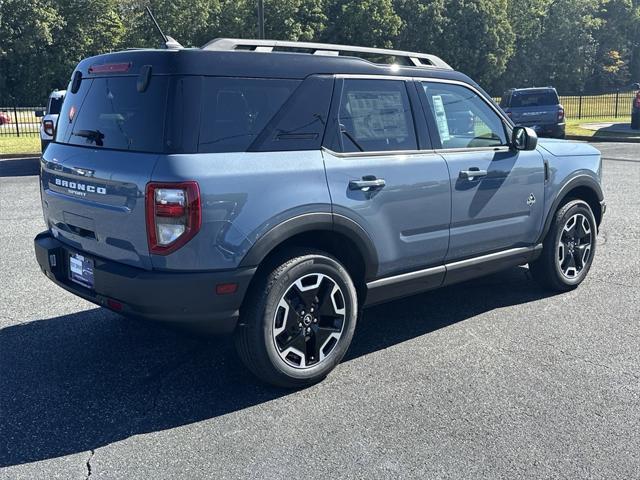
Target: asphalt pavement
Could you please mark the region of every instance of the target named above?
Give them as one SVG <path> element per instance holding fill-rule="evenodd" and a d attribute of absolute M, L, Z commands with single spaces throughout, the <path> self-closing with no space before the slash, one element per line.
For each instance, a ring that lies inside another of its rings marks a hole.
<path fill-rule="evenodd" d="M 37 159 L 0 160 L 0 473 L 1 479 L 147 479 L 248 478 L 265 479 L 316 478 L 493 478 L 640 478 L 640 145 L 603 143 L 604 181 L 608 205 L 591 274 L 578 290 L 554 296 L 535 285 L 523 266 L 488 277 L 366 310 L 346 359 L 322 384 L 294 393 L 261 385 L 240 365 L 229 337 L 203 338 L 150 324 L 131 321 L 77 298 L 52 284 L 40 272 L 33 255 L 32 238 L 44 228 L 37 184 Z"/>

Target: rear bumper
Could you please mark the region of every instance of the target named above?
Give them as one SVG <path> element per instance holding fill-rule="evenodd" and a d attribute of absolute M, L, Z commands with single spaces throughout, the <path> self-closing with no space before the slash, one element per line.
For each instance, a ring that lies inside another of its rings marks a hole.
<path fill-rule="evenodd" d="M 124 315 L 158 321 L 183 324 L 218 333 L 232 332 L 237 322 L 242 301 L 256 268 L 248 268 L 229 271 L 203 272 L 169 272 L 144 270 L 79 252 L 57 240 L 48 231 L 38 234 L 34 240 L 35 254 L 41 269 L 48 278 L 64 289 L 89 301 Z M 77 252 L 94 259 L 94 283 L 95 289 L 91 290 L 71 281 L 68 274 L 69 253 Z M 237 283 L 238 287 L 234 294 L 216 295 L 216 286 L 220 283 Z"/>

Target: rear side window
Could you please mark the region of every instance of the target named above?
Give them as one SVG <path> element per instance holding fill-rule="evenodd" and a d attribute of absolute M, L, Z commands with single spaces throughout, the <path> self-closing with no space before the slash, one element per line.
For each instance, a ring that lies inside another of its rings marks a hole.
<path fill-rule="evenodd" d="M 417 150 L 417 142 L 409 100 L 404 80 L 346 79 L 343 86 L 338 117 L 341 147 L 343 152 L 374 151 Z"/>
<path fill-rule="evenodd" d="M 56 141 L 68 144 L 144 152 L 163 152 L 164 122 L 166 107 L 167 77 L 154 76 L 145 92 L 138 92 L 136 87 L 137 77 L 129 77 L 108 77 L 83 80 L 80 90 L 66 101 L 59 123 L 63 127 L 59 129 Z"/>
<path fill-rule="evenodd" d="M 551 106 L 559 104 L 559 99 L 557 93 L 553 91 L 540 91 L 542 92 L 528 93 L 530 92 L 522 93 L 515 92 L 512 97 L 510 106 L 515 108 L 524 107 L 530 107 Z"/>
<path fill-rule="evenodd" d="M 296 80 L 243 78 L 207 77 L 203 81 L 202 96 L 202 108 L 200 118 L 199 152 L 221 152 L 244 151 L 248 148 L 301 82 Z"/>

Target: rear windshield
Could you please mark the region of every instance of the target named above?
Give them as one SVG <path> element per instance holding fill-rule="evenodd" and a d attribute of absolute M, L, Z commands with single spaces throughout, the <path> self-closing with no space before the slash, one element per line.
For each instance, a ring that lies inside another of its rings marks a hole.
<path fill-rule="evenodd" d="M 136 87 L 137 76 L 127 77 L 110 77 L 86 79 L 81 82 L 81 87 L 77 94 L 69 95 L 69 101 L 65 103 L 60 119 L 56 138 L 56 142 L 87 146 L 95 146 L 104 148 L 145 152 L 163 152 L 164 120 L 166 108 L 167 77 L 156 76 L 149 84 L 145 92 L 138 92 Z"/>
<path fill-rule="evenodd" d="M 530 107 L 551 106 L 559 104 L 559 99 L 557 95 L 554 91 L 540 91 L 542 92 L 513 93 L 510 104 L 511 107 Z"/>
<path fill-rule="evenodd" d="M 51 97 L 49 103 L 48 112 L 46 113 L 51 114 L 59 114 L 61 109 L 64 98 L 65 97 Z"/>

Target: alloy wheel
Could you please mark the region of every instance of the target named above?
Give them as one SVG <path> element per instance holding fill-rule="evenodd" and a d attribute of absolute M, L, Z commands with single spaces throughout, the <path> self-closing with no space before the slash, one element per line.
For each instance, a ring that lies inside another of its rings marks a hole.
<path fill-rule="evenodd" d="M 568 279 L 573 280 L 580 276 L 584 269 L 588 264 L 591 258 L 593 235 L 591 226 L 586 216 L 580 213 L 577 213 L 570 217 L 565 224 L 559 238 L 557 249 L 557 262 L 562 275 Z"/>
<path fill-rule="evenodd" d="M 343 333 L 346 320 L 346 310 L 344 294 L 337 282 L 324 273 L 311 273 L 303 276 L 292 283 L 281 298 L 274 314 L 272 336 L 277 351 L 281 359 L 290 366 L 301 369 L 311 368 L 324 361 L 334 350 Z"/>

